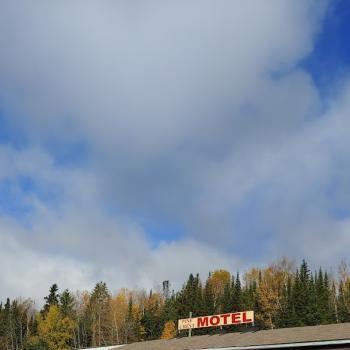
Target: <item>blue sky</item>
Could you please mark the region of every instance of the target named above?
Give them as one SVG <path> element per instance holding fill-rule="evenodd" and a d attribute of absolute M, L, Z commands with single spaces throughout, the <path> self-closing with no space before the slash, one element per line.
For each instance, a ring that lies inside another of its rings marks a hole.
<path fill-rule="evenodd" d="M 0 209 L 0 263 L 12 266 L 11 271 L 5 272 L 0 283 L 1 297 L 25 295 L 41 299 L 52 282 L 74 290 L 91 288 L 97 280 L 105 280 L 112 290 L 123 287 L 156 287 L 167 278 L 178 288 L 190 272 L 206 275 L 208 271 L 220 268 L 243 272 L 254 265 L 265 265 L 285 255 L 298 261 L 305 257 L 315 267 L 336 268 L 341 259 L 347 257 L 350 240 L 350 144 L 348 132 L 350 126 L 349 33 L 350 5 L 348 1 L 271 0 L 262 2 L 221 0 L 161 1 L 62 1 L 48 5 L 42 0 L 33 3 L 0 1 Z"/>
<path fill-rule="evenodd" d="M 331 2 L 323 23 L 320 35 L 317 38 L 312 54 L 305 59 L 304 66 L 310 73 L 315 81 L 319 90 L 324 94 L 332 94 L 332 88 L 342 76 L 349 70 L 350 44 L 348 38 L 350 34 L 350 27 L 348 21 L 350 14 L 350 8 L 349 3 L 345 0 L 339 0 Z"/>

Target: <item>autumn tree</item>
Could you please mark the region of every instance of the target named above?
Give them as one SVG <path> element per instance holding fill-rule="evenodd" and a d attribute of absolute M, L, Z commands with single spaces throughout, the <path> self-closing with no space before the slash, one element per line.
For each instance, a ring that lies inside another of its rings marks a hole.
<path fill-rule="evenodd" d="M 344 259 L 343 259 L 340 264 L 338 271 L 339 273 L 339 283 L 337 299 L 336 303 L 337 313 L 337 320 L 340 322 L 350 322 L 350 275 L 348 271 L 348 267 Z"/>
<path fill-rule="evenodd" d="M 282 303 L 281 303 L 283 294 L 282 292 L 285 286 L 284 276 L 281 270 L 280 270 L 274 266 L 271 266 L 267 268 L 262 270 L 258 282 L 258 286 L 257 291 L 260 305 L 260 309 L 261 313 L 260 316 L 265 326 L 272 329 L 276 327 L 277 317 L 280 313 Z"/>
<path fill-rule="evenodd" d="M 211 286 L 214 297 L 214 302 L 215 306 L 218 310 L 216 311 L 220 312 L 220 308 L 219 304 L 222 299 L 225 289 L 225 288 L 231 284 L 231 276 L 230 272 L 220 269 L 222 270 L 216 270 L 212 272 L 209 279 L 209 283 L 211 283 Z"/>
<path fill-rule="evenodd" d="M 167 321 L 164 326 L 164 327 L 163 331 L 161 335 L 161 339 L 167 339 L 165 340 L 173 339 L 176 335 L 176 327 L 174 321 Z"/>
<path fill-rule="evenodd" d="M 170 283 L 166 280 L 156 291 L 136 290 L 121 290 L 112 296 L 104 282 L 97 283 L 93 290 L 80 292 L 74 295 L 67 289 L 59 294 L 57 284 L 51 286 L 42 311 L 38 313 L 33 302 L 28 299 L 20 299 L 0 301 L 0 349 L 13 350 L 45 350 L 65 348 L 87 348 L 96 346 L 113 345 L 160 338 L 170 338 L 176 335 L 175 326 L 179 318 L 188 318 L 191 311 L 193 317 L 247 310 L 255 310 L 255 329 L 275 328 L 343 322 L 350 322 L 350 277 L 344 260 L 339 269 L 339 278 L 330 277 L 327 271 L 320 268 L 313 274 L 304 260 L 297 270 L 289 259 L 284 258 L 263 268 L 251 268 L 241 279 L 238 273 L 235 277 L 225 270 L 216 270 L 210 274 L 203 286 L 199 274 L 191 274 L 179 292 L 170 291 Z M 194 330 L 195 335 L 244 330 L 251 325 L 238 325 L 219 328 L 211 327 Z"/>
<path fill-rule="evenodd" d="M 110 300 L 111 296 L 109 291 L 105 282 L 98 282 L 95 287 L 91 294 L 90 303 L 90 309 L 92 322 L 91 326 L 92 332 L 92 345 L 96 347 L 96 346 L 101 347 L 101 346 L 110 345 L 110 339 L 109 335 L 111 326 Z"/>
<path fill-rule="evenodd" d="M 48 350 L 64 350 L 70 347 L 73 339 L 74 321 L 67 317 L 62 317 L 59 310 L 58 306 L 52 305 L 49 309 L 47 313 L 45 318 L 42 316 L 38 316 L 38 343 L 44 343 Z"/>
<path fill-rule="evenodd" d="M 76 330 L 74 333 L 74 338 L 75 338 L 74 342 L 77 348 L 87 348 L 91 346 L 92 342 L 92 320 L 90 302 L 91 297 L 89 291 L 85 291 L 79 292 L 75 295 L 75 303 L 76 325 Z"/>

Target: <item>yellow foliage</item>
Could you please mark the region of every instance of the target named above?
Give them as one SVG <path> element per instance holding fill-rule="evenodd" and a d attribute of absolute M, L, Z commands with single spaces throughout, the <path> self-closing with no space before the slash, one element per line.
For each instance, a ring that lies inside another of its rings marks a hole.
<path fill-rule="evenodd" d="M 67 317 L 63 318 L 61 316 L 59 310 L 57 306 L 53 305 L 50 308 L 45 318 L 38 316 L 38 335 L 40 340 L 46 344 L 49 350 L 63 350 L 68 348 L 70 343 L 73 338 L 73 332 L 75 325 L 74 321 Z"/>
<path fill-rule="evenodd" d="M 158 308 L 160 307 L 164 304 L 164 300 L 162 295 L 158 293 L 153 292 L 151 296 L 146 300 L 145 307 L 147 309 L 155 309 L 157 306 Z"/>
<path fill-rule="evenodd" d="M 282 288 L 285 288 L 294 268 L 294 263 L 286 258 L 283 258 L 273 263 L 269 267 L 262 269 L 253 268 L 248 272 L 246 273 L 244 277 L 246 284 L 256 283 L 257 287 L 257 291 L 259 298 L 261 313 L 256 315 L 256 319 L 262 322 L 265 327 L 275 328 L 275 322 L 281 307 L 281 300 L 282 296 L 281 294 Z"/>
<path fill-rule="evenodd" d="M 216 299 L 221 296 L 223 295 L 224 289 L 227 284 L 231 283 L 231 273 L 225 270 L 217 270 L 212 273 L 210 277 L 210 281 L 215 298 Z"/>
<path fill-rule="evenodd" d="M 130 341 L 132 337 L 132 333 L 134 332 L 139 335 L 142 340 L 142 336 L 145 332 L 141 326 L 139 322 L 142 316 L 143 309 L 141 309 L 140 304 L 141 297 L 138 293 L 134 291 L 130 291 L 126 289 L 122 289 L 114 296 L 110 300 L 111 322 L 111 326 L 113 330 L 113 337 L 112 342 L 116 344 L 125 343 Z M 127 320 L 127 316 L 129 311 L 129 301 L 131 297 L 133 301 L 132 308 L 132 316 L 133 322 L 132 326 Z"/>
<path fill-rule="evenodd" d="M 32 336 L 30 336 L 27 341 L 26 344 L 29 349 L 35 348 L 39 348 L 40 340 L 38 336 L 36 335 Z"/>
<path fill-rule="evenodd" d="M 165 340 L 173 339 L 176 335 L 176 330 L 175 323 L 172 321 L 168 321 L 167 323 L 166 321 L 161 337 L 161 339 L 167 339 Z"/>

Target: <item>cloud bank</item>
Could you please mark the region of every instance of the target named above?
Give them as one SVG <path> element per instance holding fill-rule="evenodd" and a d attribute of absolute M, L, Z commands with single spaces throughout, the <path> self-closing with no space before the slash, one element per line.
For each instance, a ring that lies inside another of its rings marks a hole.
<path fill-rule="evenodd" d="M 305 257 L 317 264 L 335 265 L 346 252 L 349 241 L 349 143 L 348 139 L 349 89 L 345 78 L 331 100 L 321 98 L 317 87 L 301 63 L 312 51 L 327 11 L 327 2 L 302 0 L 261 2 L 253 1 L 134 1 L 63 1 L 48 4 L 44 1 L 0 2 L 0 117 L 3 127 L 0 137 L 0 193 L 3 199 L 0 204 L 1 265 L 11 266 L 0 283 L 4 296 L 31 295 L 40 299 L 52 282 L 74 289 L 91 288 L 97 280 L 106 280 L 112 289 L 124 286 L 153 287 L 168 278 L 178 287 L 190 272 L 201 272 L 204 278 L 208 271 L 218 267 L 243 270 L 255 263 L 265 262 L 285 254 L 297 258 Z"/>

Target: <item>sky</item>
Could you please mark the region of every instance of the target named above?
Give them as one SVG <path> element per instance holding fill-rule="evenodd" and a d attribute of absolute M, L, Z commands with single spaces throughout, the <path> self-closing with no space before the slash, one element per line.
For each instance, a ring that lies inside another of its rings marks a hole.
<path fill-rule="evenodd" d="M 113 0 L 0 1 L 0 297 L 32 297 L 39 302 L 53 283 L 72 290 L 91 289 L 99 280 L 106 281 L 112 293 L 119 288 L 158 288 L 164 279 L 178 289 L 190 273 L 200 273 L 204 280 L 209 272 L 219 268 L 243 272 L 253 266 L 263 266 L 283 256 L 300 261 L 304 258 L 314 267 L 322 266 L 335 271 L 341 259 L 347 259 L 350 245 L 350 60 L 349 27 L 350 5 L 349 1 L 299 0 L 238 1 L 224 0 Z"/>

